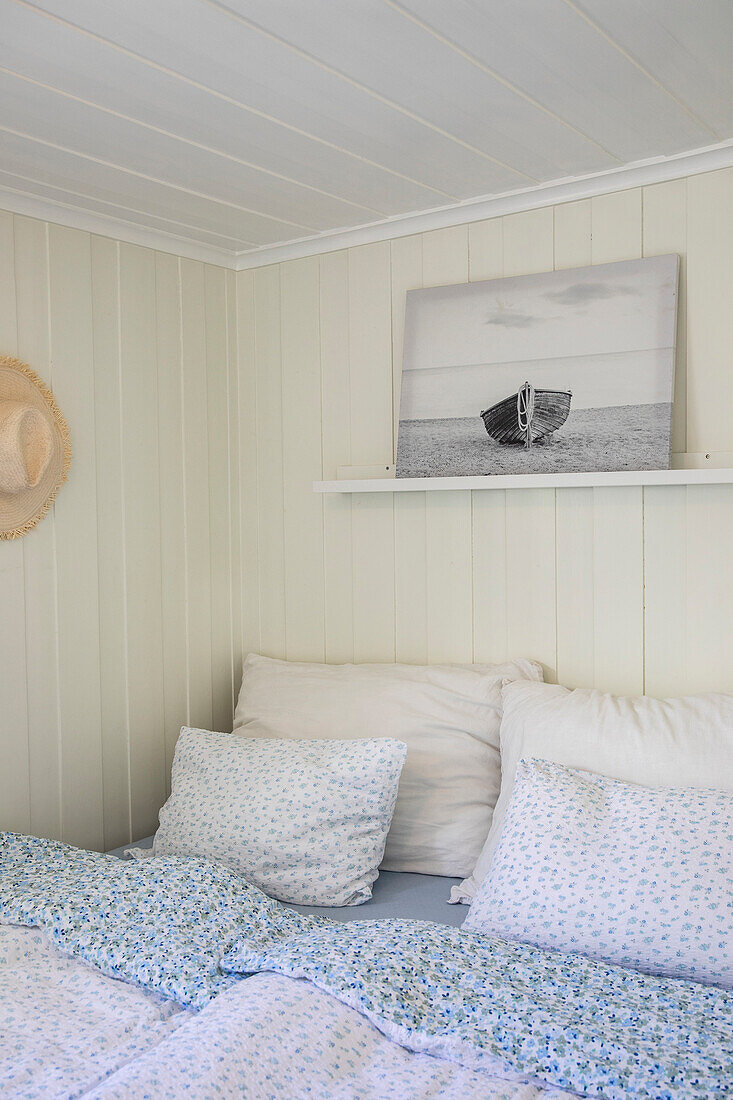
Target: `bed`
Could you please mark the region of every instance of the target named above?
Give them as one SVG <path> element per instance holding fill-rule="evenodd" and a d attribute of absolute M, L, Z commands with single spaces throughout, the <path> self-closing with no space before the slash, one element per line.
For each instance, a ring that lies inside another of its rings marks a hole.
<path fill-rule="evenodd" d="M 465 910 L 462 906 L 449 904 L 451 890 L 458 885 L 460 879 L 415 873 L 382 871 L 374 884 L 372 898 L 360 906 L 324 907 L 292 905 L 293 909 L 303 914 L 317 916 L 326 916 L 333 920 L 346 921 L 387 918 L 411 918 L 431 921 L 459 928 L 465 917 Z M 153 837 L 148 837 L 132 845 L 125 845 L 109 853 L 124 859 L 133 848 L 147 850 L 152 847 Z"/>
<path fill-rule="evenodd" d="M 241 1097 L 257 1100 L 427 1100 L 434 1097 L 527 1100 L 588 1096 L 612 1100 L 709 1100 L 733 1096 L 733 833 L 733 789 L 723 789 L 733 756 L 733 696 L 667 701 L 622 700 L 545 685 L 535 677 L 492 686 L 487 702 L 480 697 L 484 671 L 413 671 L 405 721 L 415 722 L 415 680 L 435 713 L 399 738 L 321 738 L 242 737 L 183 729 L 176 749 L 171 798 L 162 810 L 154 857 L 147 837 L 135 859 L 126 847 L 104 855 L 37 838 L 0 832 L 0 1094 L 3 1099 Z M 501 751 L 484 743 L 481 820 L 471 818 L 473 794 L 453 761 L 448 772 L 437 756 L 424 783 L 422 731 L 440 727 L 444 746 L 466 743 L 465 770 L 473 768 L 469 714 L 460 733 L 455 715 L 463 703 L 480 725 L 501 710 Z M 313 718 L 298 696 L 282 709 L 290 671 L 277 665 L 278 691 L 268 681 L 263 699 L 278 701 L 277 721 Z M 352 688 L 338 671 L 339 705 L 317 716 L 338 723 Z M 428 858 L 430 869 L 475 867 L 468 880 L 403 866 Z M 408 739 L 417 745 L 407 783 L 396 789 Z M 404 868 L 382 871 L 369 892 L 383 854 Z M 262 699 L 253 695 L 248 705 L 262 723 Z M 393 812 L 399 815 L 396 837 L 387 837 Z M 470 862 L 459 850 L 462 842 L 474 844 Z M 245 714 L 249 734 L 264 732 Z M 451 892 L 471 905 L 448 905 Z M 348 901 L 315 906 L 311 899 Z"/>
<path fill-rule="evenodd" d="M 0 1091 L 4 1098 L 240 1097 L 275 1100 L 317 1096 L 326 1100 L 449 1097 L 513 1100 L 584 1095 L 620 1100 L 628 1096 L 701 1100 L 730 1095 L 733 1054 L 733 997 L 721 990 L 658 979 L 568 955 L 470 933 L 437 922 L 400 918 L 342 921 L 314 917 L 278 903 L 222 865 L 194 858 L 157 858 L 125 861 L 34 838 L 0 833 Z"/>

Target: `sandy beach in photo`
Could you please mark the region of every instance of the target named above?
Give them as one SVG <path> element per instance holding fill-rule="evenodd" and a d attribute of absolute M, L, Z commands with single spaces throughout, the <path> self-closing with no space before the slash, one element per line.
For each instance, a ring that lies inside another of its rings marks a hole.
<path fill-rule="evenodd" d="M 400 421 L 398 464 L 401 476 L 423 477 L 440 476 L 466 476 L 591 470 L 606 471 L 668 468 L 669 462 L 669 435 L 672 406 L 666 403 L 573 410 L 564 426 L 552 436 L 550 442 L 535 444 L 529 452 L 521 446 L 502 446 L 488 437 L 481 417 L 448 418 Z"/>

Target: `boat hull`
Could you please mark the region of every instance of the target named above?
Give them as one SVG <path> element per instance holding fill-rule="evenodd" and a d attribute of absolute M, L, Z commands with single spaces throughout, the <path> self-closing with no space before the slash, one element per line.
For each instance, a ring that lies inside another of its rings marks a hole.
<path fill-rule="evenodd" d="M 537 388 L 534 392 L 534 408 L 531 424 L 531 442 L 535 443 L 557 431 L 566 421 L 569 415 L 572 396 L 571 391 L 542 390 Z M 526 431 L 520 427 L 517 408 L 517 396 L 516 392 L 481 413 L 488 435 L 501 444 L 527 444 Z"/>

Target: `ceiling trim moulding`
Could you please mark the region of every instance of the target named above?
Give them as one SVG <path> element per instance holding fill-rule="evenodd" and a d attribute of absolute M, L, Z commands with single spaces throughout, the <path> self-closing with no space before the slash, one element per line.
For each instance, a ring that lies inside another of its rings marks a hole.
<path fill-rule="evenodd" d="M 326 253 L 358 245 L 408 236 L 436 229 L 449 227 L 673 180 L 712 171 L 733 167 L 733 140 L 672 156 L 651 159 L 589 175 L 562 179 L 494 196 L 483 197 L 344 229 L 329 231 L 290 242 L 237 252 L 95 212 L 0 186 L 0 208 L 9 211 L 235 270 L 246 270 L 294 259 Z"/>

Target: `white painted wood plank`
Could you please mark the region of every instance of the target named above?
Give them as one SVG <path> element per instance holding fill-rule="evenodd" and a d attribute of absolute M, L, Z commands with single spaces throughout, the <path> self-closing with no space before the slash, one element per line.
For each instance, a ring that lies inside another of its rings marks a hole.
<path fill-rule="evenodd" d="M 581 6 L 556 0 L 528 0 L 520 6 L 475 4 L 470 0 L 407 0 L 403 5 L 498 75 L 511 82 L 569 124 L 578 128 L 624 162 L 649 155 L 651 147 L 665 153 L 676 147 L 693 147 L 706 142 L 705 131 L 664 88 L 675 88 L 675 75 L 690 38 L 688 27 L 666 36 L 663 29 L 667 11 L 686 14 L 688 24 L 705 26 L 720 19 L 718 5 L 671 4 L 655 0 L 655 6 L 665 14 L 649 18 L 643 6 L 633 0 L 597 0 Z M 627 55 L 582 17 L 582 12 L 590 10 L 613 35 L 621 24 Z M 632 62 L 650 54 L 664 59 L 663 69 L 654 68 L 657 84 Z M 719 84 L 710 73 L 707 83 L 723 98 L 729 82 L 723 75 Z M 716 71 L 725 72 L 725 61 L 719 61 Z M 697 58 L 708 56 L 698 45 Z M 699 62 L 692 64 L 693 72 L 701 68 Z"/>
<path fill-rule="evenodd" d="M 429 499 L 426 516 L 427 634 L 429 663 L 471 662 L 473 653 L 473 604 L 471 493 L 446 493 Z"/>
<path fill-rule="evenodd" d="M 480 662 L 495 662 L 505 660 L 507 652 L 506 557 L 506 495 L 503 491 L 490 494 L 472 493 L 472 592 L 473 614 L 473 660 Z M 471 281 L 500 278 L 503 274 L 504 221 L 500 217 L 469 226 L 469 277 Z"/>
<path fill-rule="evenodd" d="M 393 452 L 393 407 L 391 328 L 390 247 L 380 243 L 349 250 L 349 354 L 351 461 L 358 463 L 390 463 Z M 352 500 L 354 657 L 358 661 L 393 660 L 395 651 L 394 549 L 394 518 L 392 497 L 378 498 L 366 494 Z"/>
<path fill-rule="evenodd" d="M 687 513 L 688 526 L 687 559 L 686 671 L 687 675 L 686 690 L 691 691 L 733 691 L 733 666 L 730 648 L 731 623 L 733 619 L 733 574 L 730 567 L 730 548 L 733 535 L 733 485 L 721 486 L 700 486 L 688 490 Z"/>
<path fill-rule="evenodd" d="M 243 241 L 256 246 L 292 238 L 293 232 L 302 234 L 307 231 L 304 227 L 263 216 L 177 188 L 171 183 L 162 183 L 141 174 L 130 174 L 110 165 L 49 144 L 42 144 L 26 137 L 12 134 L 5 131 L 2 137 L 4 171 L 30 180 L 44 187 L 55 187 L 118 207 L 116 216 L 121 216 L 121 209 L 127 207 L 134 211 L 150 212 L 157 222 L 177 222 L 200 229 L 205 235 L 216 234 L 224 238 L 226 242 Z"/>
<path fill-rule="evenodd" d="M 643 192 L 643 234 L 644 256 L 651 256 L 677 253 L 680 257 L 677 335 L 672 432 L 672 452 L 686 451 L 687 393 L 687 327 L 686 323 L 687 299 L 686 255 L 687 245 L 687 180 L 678 180 L 645 188 Z"/>
<path fill-rule="evenodd" d="M 156 40 L 156 61 L 167 68 L 191 76 L 220 93 L 299 130 L 366 159 L 456 196 L 505 190 L 528 183 L 527 177 L 505 167 L 433 124 L 416 126 L 410 111 L 396 109 L 391 103 L 290 49 L 278 41 L 226 16 L 222 10 L 190 0 L 158 0 L 154 9 L 136 0 L 136 17 L 122 20 L 99 4 L 85 9 L 82 15 L 71 0 L 44 0 L 44 7 L 54 7 L 65 19 L 81 18 L 84 24 L 145 57 L 149 53 L 152 34 Z M 485 135 L 488 127 L 483 97 L 473 105 L 474 125 Z M 191 37 L 208 45 L 205 53 L 191 51 Z M 491 135 L 495 142 L 512 140 L 510 131 L 501 139 L 499 126 Z M 466 67 L 467 79 L 473 77 L 473 67 Z M 517 97 L 517 110 L 527 107 Z M 353 19 L 349 21 L 349 36 L 353 36 Z M 422 83 L 425 94 L 430 94 L 429 84 Z M 463 117 L 468 109 L 464 103 L 459 116 Z M 328 21 L 336 20 L 336 10 L 332 12 Z M 290 18 L 295 19 L 297 9 L 291 9 Z M 407 61 L 400 57 L 400 72 Z M 274 6 L 266 5 L 269 18 Z M 378 41 L 383 53 L 385 43 Z"/>
<path fill-rule="evenodd" d="M 241 459 L 239 423 L 239 402 L 238 323 L 236 292 L 236 273 L 227 270 L 225 278 L 227 343 L 227 413 L 228 435 L 229 523 L 229 564 L 231 587 L 230 613 L 231 627 L 231 673 L 232 689 L 231 708 L 233 714 L 241 684 L 242 655 L 242 516 L 240 510 L 240 495 Z"/>
<path fill-rule="evenodd" d="M 503 273 L 505 277 L 549 271 L 553 269 L 553 211 L 550 207 L 509 215 L 503 219 Z"/>
<path fill-rule="evenodd" d="M 471 282 L 500 278 L 503 274 L 503 222 L 501 217 L 471 224 L 468 228 L 469 238 L 469 278 Z"/>
<path fill-rule="evenodd" d="M 560 489 L 556 493 L 557 613 L 557 673 L 559 682 L 568 687 L 594 687 L 594 644 L 595 626 L 594 603 L 594 492 L 592 488 Z"/>
<path fill-rule="evenodd" d="M 426 547 L 427 641 L 428 660 L 432 662 L 460 661 L 471 662 L 473 646 L 471 496 L 467 491 L 426 498 Z M 468 282 L 468 229 L 464 226 L 430 232 L 423 236 L 422 275 L 425 287 Z"/>
<path fill-rule="evenodd" d="M 546 680 L 556 679 L 555 499 L 553 491 L 541 490 L 507 493 L 506 524 L 506 561 L 507 640 L 508 656 L 530 658 L 542 663 Z"/>
<path fill-rule="evenodd" d="M 281 310 L 280 267 L 270 267 L 256 272 L 254 277 L 255 353 L 257 396 L 257 458 L 258 492 L 260 634 L 262 652 L 269 656 L 284 657 L 286 649 L 286 612 L 285 597 L 283 459 L 282 421 Z"/>
<path fill-rule="evenodd" d="M 57 626 L 55 576 L 55 524 L 53 509 L 39 525 L 22 540 L 25 587 L 25 636 L 29 753 L 30 828 L 34 835 L 60 838 L 61 830 L 58 714 Z M 19 357 L 28 363 L 51 386 L 48 303 L 48 263 L 46 225 L 34 219 L 16 217 L 14 221 L 17 322 L 17 349 Z"/>
<path fill-rule="evenodd" d="M 468 226 L 455 226 L 426 233 L 422 237 L 422 280 L 425 287 L 448 285 L 468 282 Z"/>
<path fill-rule="evenodd" d="M 634 694 L 643 691 L 643 492 L 640 487 L 596 489 L 594 495 L 594 601 L 595 669 L 596 685 L 604 690 Z M 639 258 L 642 252 L 642 196 L 640 188 L 592 199 L 592 260 L 594 264 Z"/>
<path fill-rule="evenodd" d="M 212 675 L 210 513 L 206 365 L 206 331 L 204 265 L 183 259 L 180 266 L 181 285 L 183 421 L 183 478 L 185 490 L 185 524 L 186 540 L 189 721 L 195 727 L 211 729 L 213 723 Z"/>
<path fill-rule="evenodd" d="M 320 333 L 322 454 L 324 476 L 336 476 L 341 463 L 350 461 L 351 445 L 351 423 L 349 361 L 349 294 L 348 257 L 346 252 L 336 252 L 319 258 L 320 291 L 319 296 Z M 353 660 L 354 650 L 351 497 L 324 497 L 324 599 L 325 657 L 328 662 L 348 662 Z"/>
<path fill-rule="evenodd" d="M 339 227 L 354 218 L 363 222 L 384 211 L 343 200 L 331 193 L 302 187 L 297 181 L 261 172 L 246 161 L 220 157 L 204 145 L 193 147 L 159 129 L 150 130 L 115 114 L 105 113 L 77 99 L 72 110 L 59 110 L 59 96 L 40 84 L 20 80 L 0 69 L 0 96 L 4 104 L 3 125 L 13 132 L 67 149 L 94 161 L 122 165 L 125 171 L 158 181 L 195 196 L 204 195 L 229 206 L 233 212 L 254 211 L 263 216 L 257 220 L 275 219 L 283 226 L 301 233 Z"/>
<path fill-rule="evenodd" d="M 315 257 L 284 265 L 281 274 L 282 342 L 282 403 L 286 625 L 286 654 L 289 659 L 323 661 L 325 657 L 323 513 L 321 500 L 309 491 L 311 478 L 322 473 L 321 382 L 319 318 L 319 265 Z"/>
<path fill-rule="evenodd" d="M 101 728 L 99 608 L 92 312 L 90 241 L 88 234 L 51 225 L 49 231 L 50 324 L 54 391 L 69 426 L 74 454 L 68 483 L 61 490 L 55 505 L 58 592 L 62 834 L 64 841 L 93 849 L 102 848 L 104 838 Z"/>
<path fill-rule="evenodd" d="M 395 640 L 397 660 L 415 663 L 427 663 L 428 657 L 427 615 L 426 499 L 424 494 L 395 497 L 395 601 L 396 631 Z M 393 241 L 391 247 L 392 325 L 392 347 L 395 435 L 395 447 L 398 439 L 399 410 L 404 342 L 406 292 L 423 284 L 423 237 L 417 236 Z"/>
<path fill-rule="evenodd" d="M 186 555 L 185 490 L 182 474 L 184 463 L 184 448 L 182 391 L 181 304 L 179 259 L 156 252 L 155 262 L 156 346 L 158 413 L 162 622 L 163 672 L 163 710 L 166 784 L 168 788 L 174 750 L 180 728 L 189 722 L 187 612 L 188 586 Z"/>
<path fill-rule="evenodd" d="M 393 432 L 393 400 L 391 330 L 390 254 L 389 242 L 349 249 L 349 322 L 351 421 L 351 461 L 360 464 L 389 464 L 394 455 Z"/>
<path fill-rule="evenodd" d="M 594 570 L 594 650 L 595 686 L 603 690 L 623 694 L 640 694 L 643 690 L 643 608 L 644 601 L 642 489 L 635 487 L 594 489 L 594 533 L 593 548 Z"/>
<path fill-rule="evenodd" d="M 641 222 L 642 206 L 642 193 L 639 187 L 630 190 L 594 197 L 591 201 L 592 235 L 592 263 L 597 264 L 637 258 L 641 256 L 642 228 Z"/>
<path fill-rule="evenodd" d="M 474 630 L 473 661 L 495 663 L 504 661 L 508 654 L 508 619 L 507 592 L 506 493 L 501 490 L 489 493 L 472 492 L 473 604 Z"/>
<path fill-rule="evenodd" d="M 622 0 L 610 5 L 603 0 L 587 0 L 583 7 L 624 51 L 632 55 L 651 75 L 654 81 L 707 125 L 722 134 L 730 132 L 733 96 L 733 77 L 729 65 L 729 46 L 733 36 L 733 12 L 728 4 L 705 4 L 669 3 L 665 0 L 646 0 L 641 4 L 633 0 Z"/>
<path fill-rule="evenodd" d="M 232 598 L 229 544 L 229 442 L 227 332 L 225 270 L 207 264 L 204 270 L 206 352 L 207 420 L 209 484 L 212 668 L 212 721 L 214 729 L 226 731 L 232 727 L 232 634 L 231 630 Z"/>
<path fill-rule="evenodd" d="M 644 691 L 653 696 L 672 696 L 687 692 L 687 661 L 688 541 L 687 488 L 683 486 L 671 487 L 651 487 L 644 490 Z"/>
<path fill-rule="evenodd" d="M 593 556 L 594 524 L 593 493 L 589 488 L 577 489 L 559 489 L 556 494 L 557 614 L 557 671 L 559 682 L 571 687 L 594 685 L 594 560 Z M 556 270 L 591 264 L 592 256 L 592 214 L 590 200 L 557 206 L 554 211 L 554 262 Z"/>
<path fill-rule="evenodd" d="M 195 156 L 196 144 L 219 150 L 226 156 L 242 159 L 314 187 L 390 213 L 420 209 L 444 196 L 362 158 L 355 173 L 355 160 L 347 152 L 283 126 L 267 116 L 252 112 L 225 98 L 214 97 L 205 88 L 176 79 L 175 75 L 144 63 L 129 54 L 103 47 L 98 41 L 43 18 L 28 8 L 17 7 L 4 21 L 0 64 L 12 60 L 13 72 L 35 79 L 114 111 L 120 111 L 141 122 L 181 136 L 194 144 L 188 155 Z"/>
<path fill-rule="evenodd" d="M 733 227 L 729 214 L 733 201 L 733 170 L 725 170 L 687 180 L 687 314 L 688 336 L 687 387 L 687 449 L 691 451 L 709 451 L 730 448 L 730 427 L 728 413 L 733 395 L 733 373 L 730 368 L 730 350 L 733 340 L 733 315 L 730 308 L 730 290 L 733 271 Z"/>
<path fill-rule="evenodd" d="M 509 656 L 526 656 L 543 662 L 546 677 L 554 679 L 556 672 L 555 504 L 554 491 L 533 489 L 528 492 L 506 492 L 506 560 L 507 644 Z M 504 276 L 511 276 L 551 270 L 553 266 L 554 236 L 553 213 L 550 208 L 508 216 L 503 220 Z"/>
<path fill-rule="evenodd" d="M 239 440 L 241 551 L 241 613 L 243 654 L 260 651 L 259 508 L 257 379 L 255 323 L 254 272 L 245 271 L 237 274 L 237 362 L 238 400 L 237 417 Z"/>
<path fill-rule="evenodd" d="M 166 796 L 164 716 L 160 505 L 159 466 L 155 294 L 155 254 L 149 250 L 124 244 L 120 246 L 120 334 L 122 421 L 122 451 L 124 463 L 124 498 L 129 727 L 131 790 L 131 820 L 133 837 L 146 836 L 157 827 L 157 813 Z"/>
<path fill-rule="evenodd" d="M 591 200 L 581 200 L 576 202 L 568 203 L 554 207 L 554 268 L 558 270 L 589 265 L 592 261 L 591 238 L 592 240 Z"/>
<path fill-rule="evenodd" d="M 92 237 L 91 242 L 93 343 L 94 349 L 94 409 L 96 442 L 97 539 L 98 543 L 101 714 L 104 826 L 105 849 L 110 849 L 133 840 L 130 813 L 130 774 L 128 652 L 126 595 L 125 504 L 123 497 L 123 475 L 120 348 L 119 244 L 106 238 Z"/>
<path fill-rule="evenodd" d="M 366 87 L 376 89 L 380 96 L 407 109 L 413 118 L 420 119 L 534 178 L 561 173 L 570 159 L 590 167 L 614 160 L 607 152 L 509 86 L 494 79 L 462 51 L 454 49 L 415 20 L 406 18 L 403 10 L 390 6 L 330 6 L 327 21 L 313 19 L 308 6 L 273 4 L 266 0 L 247 0 L 246 14 L 267 28 Z M 448 40 L 456 28 L 452 22 Z M 488 162 L 487 173 L 495 166 Z"/>
<path fill-rule="evenodd" d="M 26 677 L 26 617 L 24 593 L 24 566 L 22 541 L 17 540 L 0 540 L 0 621 L 8 624 L 0 641 L 0 666 L 3 670 L 3 705 L 0 709 L 0 752 L 4 765 L 0 772 L 0 804 L 3 828 L 25 832 L 30 829 L 31 813 L 29 782 L 29 740 Z M 14 264 L 14 230 L 12 214 L 0 213 L 0 354 L 16 355 L 18 338 Z"/>

